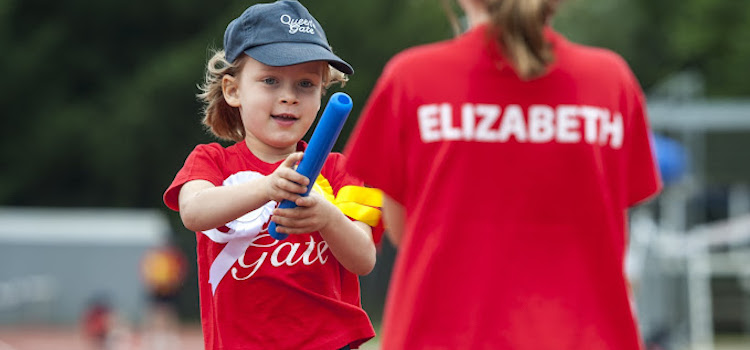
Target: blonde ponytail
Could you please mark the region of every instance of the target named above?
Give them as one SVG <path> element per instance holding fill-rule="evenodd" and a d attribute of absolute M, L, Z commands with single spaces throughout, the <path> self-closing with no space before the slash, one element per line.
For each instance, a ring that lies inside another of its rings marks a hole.
<path fill-rule="evenodd" d="M 535 78 L 543 74 L 554 59 L 552 49 L 544 36 L 544 27 L 553 10 L 553 5 L 549 2 L 555 0 L 486 0 L 492 33 L 501 45 L 506 56 L 522 79 L 527 80 Z"/>

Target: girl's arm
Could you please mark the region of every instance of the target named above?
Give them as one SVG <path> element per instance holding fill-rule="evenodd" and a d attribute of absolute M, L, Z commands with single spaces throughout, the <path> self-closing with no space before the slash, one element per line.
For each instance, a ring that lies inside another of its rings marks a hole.
<path fill-rule="evenodd" d="M 373 270 L 376 260 L 376 247 L 373 239 L 371 227 L 362 222 L 356 221 L 352 221 L 337 209 L 336 210 L 342 215 L 338 215 L 334 222 L 330 222 L 328 226 L 320 231 L 321 236 L 325 239 L 332 253 L 341 264 L 348 270 L 356 274 L 361 276 L 369 274 Z"/>
<path fill-rule="evenodd" d="M 214 186 L 211 182 L 204 180 L 194 180 L 186 182 L 180 190 L 178 199 L 180 216 L 185 227 L 193 231 L 203 231 L 219 227 L 240 217 L 245 214 L 258 208 L 272 200 L 279 202 L 284 199 L 297 200 L 301 194 L 306 192 L 307 178 L 293 170 L 292 166 L 301 160 L 302 152 L 290 154 L 281 165 L 270 175 L 258 178 L 245 183 L 229 186 Z"/>
<path fill-rule="evenodd" d="M 359 275 L 365 275 L 371 272 L 374 267 L 376 258 L 376 248 L 373 240 L 371 228 L 366 224 L 358 221 L 352 221 L 334 205 L 315 192 L 311 192 L 309 196 L 300 198 L 295 202 L 299 207 L 291 209 L 276 209 L 272 218 L 278 225 L 277 232 L 288 234 L 298 234 L 319 231 L 334 256 L 347 270 Z"/>
<path fill-rule="evenodd" d="M 398 247 L 402 239 L 405 221 L 405 212 L 402 205 L 388 196 L 384 194 L 383 199 L 382 211 L 383 215 L 383 221 L 386 228 L 385 232 L 394 246 Z"/>

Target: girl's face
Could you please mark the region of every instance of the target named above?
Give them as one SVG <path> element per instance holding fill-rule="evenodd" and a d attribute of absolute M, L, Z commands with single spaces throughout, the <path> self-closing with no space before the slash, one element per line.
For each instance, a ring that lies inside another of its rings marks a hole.
<path fill-rule="evenodd" d="M 279 159 L 264 159 L 263 155 L 269 158 L 284 157 L 288 154 L 295 151 L 297 142 L 302 139 L 313 123 L 320 108 L 323 88 L 323 71 L 328 68 L 327 62 L 317 61 L 282 67 L 267 66 L 251 58 L 247 57 L 243 67 L 237 77 L 225 76 L 223 83 L 225 99 L 230 106 L 238 107 L 246 134 L 245 141 L 258 157 L 266 161 L 274 161 Z"/>

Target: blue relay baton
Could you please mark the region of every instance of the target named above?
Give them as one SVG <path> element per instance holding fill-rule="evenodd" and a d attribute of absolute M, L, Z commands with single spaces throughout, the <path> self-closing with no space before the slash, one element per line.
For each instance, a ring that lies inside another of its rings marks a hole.
<path fill-rule="evenodd" d="M 331 96 L 325 109 L 306 149 L 298 167 L 297 172 L 307 177 L 310 181 L 307 187 L 307 191 L 301 196 L 308 196 L 328 156 L 329 155 L 352 108 L 352 100 L 350 96 L 341 92 L 337 92 Z M 269 233 L 274 239 L 281 240 L 287 238 L 287 234 L 276 232 L 276 223 L 272 221 L 267 228 Z M 298 206 L 293 202 L 284 199 L 278 207 L 284 209 L 290 209 Z"/>

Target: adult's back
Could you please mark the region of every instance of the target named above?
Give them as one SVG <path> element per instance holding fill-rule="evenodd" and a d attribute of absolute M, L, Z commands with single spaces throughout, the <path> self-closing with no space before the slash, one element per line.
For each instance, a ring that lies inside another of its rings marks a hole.
<path fill-rule="evenodd" d="M 636 349 L 640 343 L 629 300 L 623 266 L 626 242 L 626 209 L 654 194 L 660 186 L 651 155 L 642 92 L 626 63 L 611 51 L 572 44 L 548 27 L 543 32 L 554 58 L 537 77 L 524 76 L 493 37 L 496 28 L 482 23 L 454 40 L 409 49 L 394 57 L 386 67 L 365 108 L 347 149 L 351 171 L 388 195 L 384 215 L 395 206 L 404 222 L 385 222 L 400 247 L 385 311 L 383 346 L 387 349 Z"/>

